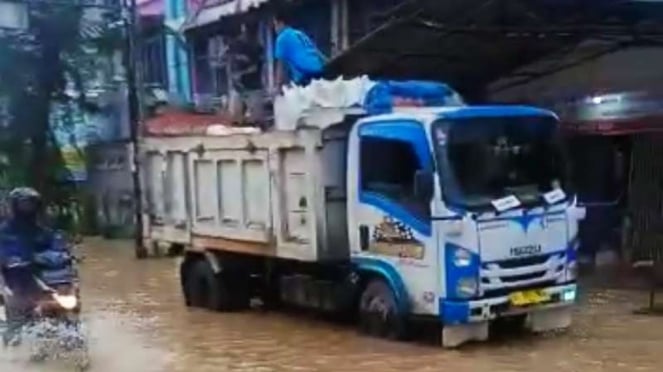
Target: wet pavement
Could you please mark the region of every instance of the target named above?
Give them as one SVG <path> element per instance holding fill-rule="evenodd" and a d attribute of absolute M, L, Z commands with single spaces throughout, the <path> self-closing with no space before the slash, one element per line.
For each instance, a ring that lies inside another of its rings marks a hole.
<path fill-rule="evenodd" d="M 645 293 L 614 291 L 591 291 L 583 294 L 573 328 L 566 333 L 540 336 L 508 337 L 504 340 L 473 345 L 452 351 L 420 343 L 394 343 L 361 337 L 353 328 L 295 314 L 267 313 L 256 310 L 240 314 L 223 314 L 187 309 L 183 306 L 178 286 L 176 261 L 171 259 L 134 260 L 131 249 L 125 243 L 88 242 L 85 261 L 82 266 L 84 312 L 90 338 L 92 371 L 107 372 L 304 371 L 455 371 L 489 372 L 519 371 L 657 371 L 663 364 L 663 318 L 635 316 L 631 311 L 647 302 Z M 15 351 L 0 350 L 0 371 L 68 371 L 69 367 L 52 364 L 30 365 Z"/>

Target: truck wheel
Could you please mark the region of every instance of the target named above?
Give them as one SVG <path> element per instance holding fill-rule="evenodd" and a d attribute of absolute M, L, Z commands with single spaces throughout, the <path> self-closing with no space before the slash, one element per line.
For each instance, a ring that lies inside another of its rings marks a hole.
<path fill-rule="evenodd" d="M 192 265 L 186 261 L 185 261 L 180 264 L 179 272 L 180 274 L 180 282 L 182 293 L 186 307 L 191 307 L 193 306 L 192 302 L 191 289 L 189 284 L 190 280 L 190 276 L 189 271 Z"/>
<path fill-rule="evenodd" d="M 222 272 L 220 279 L 226 287 L 227 292 L 229 296 L 229 310 L 239 311 L 247 309 L 250 307 L 251 295 L 250 277 L 241 272 L 231 272 L 223 274 Z"/>
<path fill-rule="evenodd" d="M 248 308 L 250 300 L 250 296 L 245 287 L 246 280 L 244 280 L 239 276 L 226 273 L 215 274 L 212 268 L 208 262 L 204 260 L 200 260 L 191 265 L 190 274 L 185 282 L 191 306 L 206 308 L 210 310 L 226 312 Z"/>
<path fill-rule="evenodd" d="M 216 311 L 226 311 L 230 309 L 230 298 L 225 281 L 220 280 L 220 277 L 216 275 L 208 262 L 204 260 L 200 260 L 193 265 L 193 277 L 191 290 L 193 306 L 198 306 Z"/>
<path fill-rule="evenodd" d="M 405 323 L 404 316 L 400 313 L 392 290 L 383 280 L 375 279 L 370 281 L 364 290 L 361 296 L 359 306 L 359 322 L 360 330 L 364 333 L 372 336 L 391 339 L 400 340 L 406 338 Z"/>
<path fill-rule="evenodd" d="M 209 282 L 207 278 L 207 268 L 203 266 L 208 264 L 203 260 L 199 260 L 185 266 L 182 269 L 185 274 L 182 278 L 183 282 L 183 290 L 186 302 L 189 306 L 197 308 L 206 308 L 208 303 L 209 287 Z"/>

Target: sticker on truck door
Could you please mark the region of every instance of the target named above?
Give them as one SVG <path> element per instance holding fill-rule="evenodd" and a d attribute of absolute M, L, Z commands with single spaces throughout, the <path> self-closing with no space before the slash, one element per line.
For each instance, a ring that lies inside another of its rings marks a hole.
<path fill-rule="evenodd" d="M 388 216 L 383 218 L 383 221 L 374 227 L 371 242 L 369 246 L 369 251 L 378 254 L 395 257 L 422 260 L 425 252 L 424 245 L 414 237 L 412 229 L 400 222 Z"/>

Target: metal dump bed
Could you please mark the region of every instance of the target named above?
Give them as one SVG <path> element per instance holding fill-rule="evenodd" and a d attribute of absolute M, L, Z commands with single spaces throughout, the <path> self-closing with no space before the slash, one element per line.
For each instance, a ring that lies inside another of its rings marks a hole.
<path fill-rule="evenodd" d="M 145 243 L 149 245 L 157 244 L 178 245 L 194 250 L 221 250 L 307 261 L 343 259 L 348 256 L 345 199 L 345 144 L 348 127 L 320 129 L 319 125 L 303 120 L 298 130 L 215 136 L 147 137 L 141 144 L 142 179 L 145 199 L 144 226 Z M 327 117 L 342 121 L 348 116 L 337 111 L 323 110 L 327 113 L 311 113 L 310 118 L 319 121 Z"/>

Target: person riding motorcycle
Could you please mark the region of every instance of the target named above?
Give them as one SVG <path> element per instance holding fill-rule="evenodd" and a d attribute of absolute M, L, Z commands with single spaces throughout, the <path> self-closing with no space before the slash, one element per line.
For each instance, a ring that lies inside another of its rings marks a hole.
<path fill-rule="evenodd" d="M 67 266 L 69 254 L 66 244 L 52 231 L 39 223 L 39 219 L 43 206 L 41 195 L 36 190 L 29 188 L 17 188 L 8 195 L 12 217 L 0 227 L 0 294 L 4 299 L 7 323 L 7 327 L 2 341 L 6 344 L 16 339 L 23 325 L 31 319 L 33 306 L 43 290 L 34 279 L 34 275 L 41 275 L 37 271 L 44 256 L 49 260 L 53 261 L 54 256 L 57 265 Z M 16 262 L 29 263 L 29 270 L 13 270 L 12 265 Z"/>

